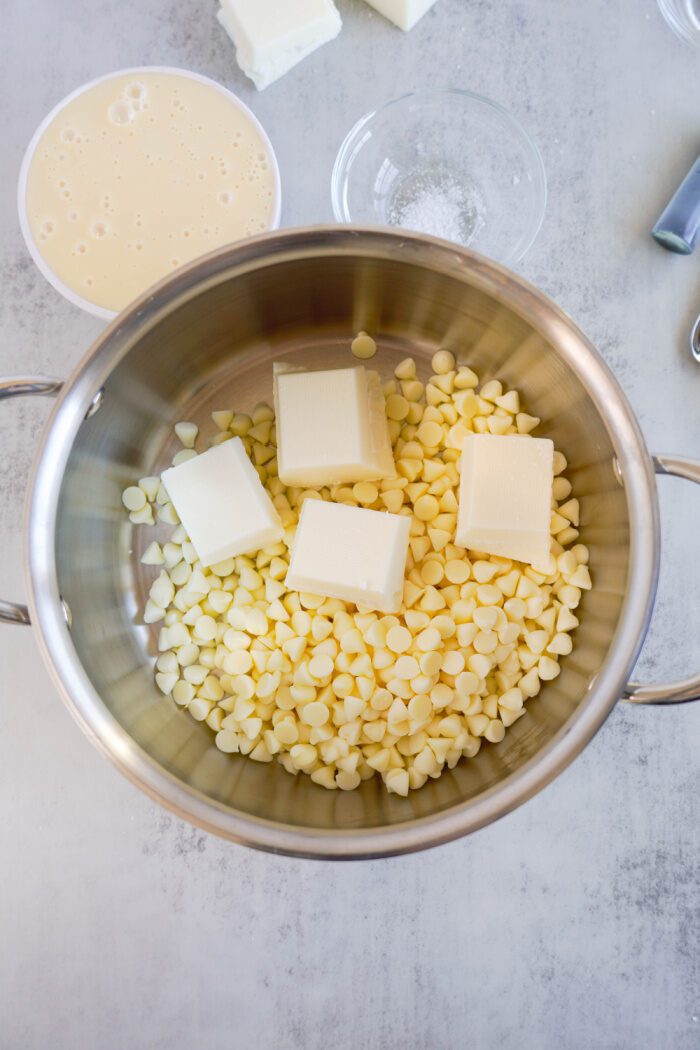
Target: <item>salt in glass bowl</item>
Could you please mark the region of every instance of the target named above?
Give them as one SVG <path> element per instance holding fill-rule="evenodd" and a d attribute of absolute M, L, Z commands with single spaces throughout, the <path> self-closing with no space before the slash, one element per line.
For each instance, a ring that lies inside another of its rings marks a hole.
<path fill-rule="evenodd" d="M 547 196 L 545 171 L 538 148 L 514 117 L 499 104 L 465 90 L 423 90 L 402 96 L 363 116 L 348 133 L 336 157 L 331 184 L 332 204 L 336 222 L 396 226 L 458 242 L 507 265 L 518 262 L 533 244 L 543 221 Z"/>

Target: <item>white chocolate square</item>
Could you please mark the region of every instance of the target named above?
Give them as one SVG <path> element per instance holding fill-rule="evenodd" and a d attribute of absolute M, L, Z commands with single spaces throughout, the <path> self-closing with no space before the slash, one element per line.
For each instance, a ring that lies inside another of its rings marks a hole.
<path fill-rule="evenodd" d="M 217 18 L 235 45 L 237 62 L 246 76 L 251 78 L 259 90 L 268 86 L 319 47 L 333 39 L 340 32 L 342 21 L 333 0 L 222 0 Z"/>
<path fill-rule="evenodd" d="M 367 0 L 367 2 L 381 14 L 405 31 L 410 31 L 434 4 L 437 0 Z"/>
<path fill-rule="evenodd" d="M 379 374 L 359 366 L 348 368 L 311 371 L 289 370 L 283 365 L 274 365 L 274 392 L 276 411 L 278 469 L 280 478 L 285 485 L 316 488 L 326 485 L 352 483 L 364 480 L 374 480 L 394 474 L 395 470 L 384 400 Z"/>
<path fill-rule="evenodd" d="M 553 444 L 551 440 L 518 435 L 501 436 L 472 434 L 464 439 L 461 458 L 461 473 L 456 544 L 462 547 L 539 566 L 547 565 L 551 547 L 550 527 L 553 475 Z"/>
<path fill-rule="evenodd" d="M 245 450 L 240 438 L 236 437 L 163 472 L 162 481 L 202 564 L 207 567 L 235 555 L 250 553 L 279 540 L 283 534 L 280 518 Z"/>
<path fill-rule="evenodd" d="M 296 532 L 286 584 L 289 589 L 337 598 L 386 613 L 396 613 L 401 606 L 410 528 L 410 517 L 307 498 L 303 504 L 299 523 Z"/>

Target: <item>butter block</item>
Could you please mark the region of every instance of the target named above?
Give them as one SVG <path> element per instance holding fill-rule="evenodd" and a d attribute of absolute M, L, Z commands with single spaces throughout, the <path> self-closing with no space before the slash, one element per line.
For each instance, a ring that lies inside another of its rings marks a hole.
<path fill-rule="evenodd" d="M 437 0 L 366 0 L 371 6 L 397 26 L 405 31 L 410 31 L 435 3 Z"/>
<path fill-rule="evenodd" d="M 340 15 L 332 0 L 222 0 L 217 18 L 235 45 L 237 63 L 260 91 L 271 84 L 319 47 L 333 39 L 339 33 L 342 26 Z"/>
<path fill-rule="evenodd" d="M 410 517 L 313 499 L 305 499 L 294 541 L 286 585 L 289 589 L 337 598 L 385 613 L 394 613 L 399 610 L 403 595 L 404 573 L 409 541 Z"/>
<path fill-rule="evenodd" d="M 395 469 L 382 388 L 379 374 L 359 366 L 349 368 L 311 371 L 292 370 L 283 364 L 275 364 L 274 369 L 274 394 L 276 413 L 278 468 L 280 479 L 287 485 L 309 487 L 374 480 L 395 474 Z"/>
<path fill-rule="evenodd" d="M 283 530 L 279 516 L 240 440 L 236 437 L 163 472 L 162 481 L 202 564 L 207 567 L 235 555 L 251 553 L 282 538 Z"/>
<path fill-rule="evenodd" d="M 461 457 L 461 473 L 456 544 L 462 547 L 512 559 L 538 566 L 546 566 L 550 553 L 550 526 L 553 478 L 553 444 L 551 440 L 517 435 L 496 436 L 473 434 L 464 439 Z"/>

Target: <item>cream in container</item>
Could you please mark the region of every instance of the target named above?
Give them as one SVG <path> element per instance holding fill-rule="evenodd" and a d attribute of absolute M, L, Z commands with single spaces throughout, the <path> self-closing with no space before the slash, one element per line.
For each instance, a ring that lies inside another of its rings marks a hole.
<path fill-rule="evenodd" d="M 47 116 L 33 137 L 22 164 L 19 187 L 19 216 L 26 243 L 41 272 L 68 299 L 101 317 L 111 317 L 152 284 L 195 257 L 220 246 L 278 226 L 280 210 L 279 174 L 272 146 L 256 118 L 236 97 L 212 80 L 178 69 L 143 67 L 109 75 L 76 90 Z"/>

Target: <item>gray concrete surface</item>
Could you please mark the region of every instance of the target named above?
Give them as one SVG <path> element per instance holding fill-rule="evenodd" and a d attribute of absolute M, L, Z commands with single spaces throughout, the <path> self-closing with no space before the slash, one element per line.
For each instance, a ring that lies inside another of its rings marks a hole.
<path fill-rule="evenodd" d="M 698 770 L 700 705 L 669 709 L 617 709 L 584 755 L 547 790 L 508 818 L 468 839 L 420 856 L 339 867 L 258 855 L 208 836 L 166 815 L 117 774 L 76 729 L 50 683 L 29 629 L 0 629 L 0 1047 L 4 1050 L 177 1050 L 363 1048 L 383 1050 L 686 1050 L 700 1046 Z M 542 147 L 551 189 L 545 226 L 520 270 L 568 309 L 592 338 L 623 383 L 653 449 L 700 456 L 700 371 L 686 354 L 688 324 L 700 307 L 700 258 L 674 258 L 653 245 L 647 231 L 698 148 L 697 90 L 700 56 L 670 34 L 652 0 L 500 0 L 442 0 L 412 34 L 405 37 L 358 0 L 338 0 L 346 24 L 341 37 L 260 96 L 237 71 L 229 43 L 214 18 L 215 0 L 5 0 L 2 7 L 0 198 L 0 371 L 68 373 L 101 326 L 60 299 L 36 272 L 20 240 L 13 201 L 23 147 L 47 109 L 71 88 L 105 71 L 143 62 L 183 65 L 218 78 L 252 104 L 277 148 L 285 187 L 284 224 L 330 219 L 328 174 L 342 134 L 366 108 L 415 86 L 465 86 L 501 101 L 524 121 Z M 697 555 L 700 493 L 677 481 L 661 484 L 664 539 L 662 578 L 657 614 L 639 671 L 650 678 L 685 673 L 700 665 L 700 574 Z M 21 518 L 26 477 L 47 405 L 15 402 L 0 413 L 0 587 L 3 597 L 23 594 Z"/>

